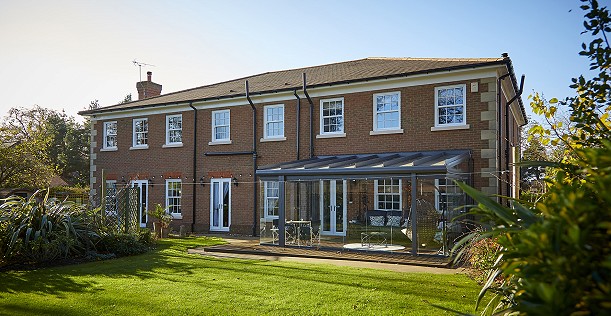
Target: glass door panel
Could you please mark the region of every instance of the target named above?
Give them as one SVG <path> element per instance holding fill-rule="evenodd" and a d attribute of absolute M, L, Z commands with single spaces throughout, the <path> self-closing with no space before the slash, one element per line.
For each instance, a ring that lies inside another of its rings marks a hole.
<path fill-rule="evenodd" d="M 135 180 L 131 182 L 131 186 L 139 188 L 138 199 L 139 199 L 138 218 L 139 223 L 140 227 L 146 227 L 147 220 L 148 200 L 148 180 Z"/>
<path fill-rule="evenodd" d="M 346 217 L 347 208 L 344 202 L 346 199 L 346 182 L 343 180 L 322 180 L 320 186 L 320 206 L 322 222 L 322 235 L 332 235 L 345 236 Z"/>
<path fill-rule="evenodd" d="M 344 197 L 345 193 L 344 186 L 346 185 L 345 181 L 335 181 L 335 196 L 334 194 L 335 202 L 335 232 L 345 234 L 344 227 L 344 220 L 346 213 L 346 209 L 344 203 Z"/>
<path fill-rule="evenodd" d="M 228 229 L 229 227 L 229 210 L 230 200 L 229 196 L 230 182 L 228 181 L 223 181 L 222 202 L 222 206 L 221 204 L 222 210 L 222 227 Z"/>
<path fill-rule="evenodd" d="M 231 179 L 211 179 L 211 186 L 210 209 L 210 231 L 229 231 L 229 227 L 231 222 L 231 188 L 230 184 Z"/>
<path fill-rule="evenodd" d="M 212 211 L 212 227 L 220 227 L 220 210 L 218 206 L 219 206 L 219 183 L 217 182 L 213 182 L 212 185 L 211 205 Z"/>

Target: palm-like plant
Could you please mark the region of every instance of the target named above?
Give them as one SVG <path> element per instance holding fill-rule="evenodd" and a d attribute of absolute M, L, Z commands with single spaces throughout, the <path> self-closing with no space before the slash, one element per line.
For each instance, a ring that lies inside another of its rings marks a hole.
<path fill-rule="evenodd" d="M 0 226 L 3 231 L 2 249 L 4 258 L 8 261 L 15 257 L 22 256 L 37 261 L 43 261 L 55 259 L 59 256 L 66 256 L 82 253 L 92 245 L 92 239 L 98 235 L 88 227 L 86 219 L 87 211 L 85 206 L 68 201 L 59 201 L 49 197 L 49 192 L 40 190 L 27 199 L 14 196 L 5 199 L 0 207 Z"/>

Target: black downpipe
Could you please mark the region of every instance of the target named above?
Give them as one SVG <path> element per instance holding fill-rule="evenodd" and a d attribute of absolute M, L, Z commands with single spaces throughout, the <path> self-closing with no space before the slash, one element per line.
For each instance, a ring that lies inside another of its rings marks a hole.
<path fill-rule="evenodd" d="M 300 160 L 300 113 L 301 109 L 300 104 L 300 98 L 298 94 L 297 95 L 297 90 L 294 91 L 294 96 L 295 96 L 297 100 L 296 115 L 296 160 Z M 301 199 L 300 194 L 299 185 L 296 181 L 295 185 L 296 199 L 298 204 L 300 204 Z"/>
<path fill-rule="evenodd" d="M 191 232 L 195 232 L 196 214 L 196 204 L 197 196 L 196 191 L 197 187 L 196 183 L 197 175 L 197 123 L 198 113 L 197 109 L 193 106 L 193 102 L 190 102 L 189 105 L 194 111 L 194 122 L 193 145 L 193 170 L 192 174 L 193 182 L 192 187 L 193 185 L 192 211 L 192 217 Z"/>
<path fill-rule="evenodd" d="M 307 91 L 306 80 L 306 73 L 303 73 L 303 91 L 309 103 L 310 107 L 309 118 L 310 128 L 309 133 L 310 131 L 310 153 L 309 158 L 312 158 L 314 155 L 314 146 L 313 137 L 314 139 L 313 130 L 313 106 L 314 108 L 313 102 L 309 95 Z"/>
<path fill-rule="evenodd" d="M 245 82 L 245 91 L 246 97 L 252 109 L 253 129 L 252 134 L 253 132 L 252 156 L 253 158 L 253 176 L 254 180 L 253 187 L 253 236 L 257 236 L 257 230 L 256 226 L 258 221 L 257 222 L 258 210 L 257 206 L 258 196 L 258 187 L 256 171 L 257 171 L 257 135 L 256 131 L 257 127 L 256 120 L 257 116 L 256 112 L 256 108 L 250 97 L 249 92 L 249 88 L 248 79 Z"/>
<path fill-rule="evenodd" d="M 294 96 L 295 96 L 297 100 L 296 115 L 296 160 L 300 159 L 300 108 L 300 98 L 297 93 L 297 90 L 294 91 Z"/>
<path fill-rule="evenodd" d="M 512 103 L 523 94 L 523 88 L 525 77 L 525 75 L 522 75 L 519 89 L 514 97 L 509 100 L 506 104 L 505 113 L 505 134 L 506 138 L 505 143 L 506 144 L 505 149 L 505 170 L 507 170 L 506 175 L 506 179 L 508 184 L 510 183 L 510 174 L 508 171 L 510 166 L 509 161 L 510 140 L 509 129 L 509 108 Z M 508 185 L 506 187 L 506 196 L 509 197 L 511 192 L 511 187 Z"/>
<path fill-rule="evenodd" d="M 510 75 L 509 71 L 508 73 L 501 76 L 497 79 L 497 149 L 497 171 L 500 171 L 502 164 L 501 166 L 502 151 L 501 153 L 502 135 L 502 104 L 501 106 L 502 100 L 502 86 L 501 84 L 502 80 Z M 502 193 L 502 175 L 497 173 L 497 192 L 500 196 Z"/>

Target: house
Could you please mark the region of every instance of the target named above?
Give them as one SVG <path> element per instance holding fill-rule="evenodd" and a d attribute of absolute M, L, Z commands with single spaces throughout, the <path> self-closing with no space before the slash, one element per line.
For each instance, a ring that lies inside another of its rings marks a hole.
<path fill-rule="evenodd" d="M 91 118 L 91 193 L 93 200 L 101 201 L 103 187 L 139 187 L 139 218 L 141 226 L 151 225 L 145 211 L 156 203 L 165 205 L 174 218 L 173 225 L 182 225 L 195 232 L 221 232 L 256 235 L 266 244 L 308 246 L 319 245 L 361 249 L 403 250 L 415 253 L 445 252 L 457 235 L 465 231 L 464 224 L 452 221 L 467 200 L 452 180 L 462 180 L 491 195 L 517 196 L 518 170 L 513 164 L 519 157 L 520 128 L 527 122 L 518 84 L 510 58 L 505 53 L 499 58 L 370 58 L 304 68 L 270 72 L 161 95 L 161 85 L 154 83 L 149 71 L 147 81 L 137 83 L 140 100 L 81 112 Z"/>

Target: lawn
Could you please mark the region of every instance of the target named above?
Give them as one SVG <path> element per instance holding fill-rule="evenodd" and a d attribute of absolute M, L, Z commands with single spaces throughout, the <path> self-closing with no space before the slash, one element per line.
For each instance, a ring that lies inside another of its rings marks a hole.
<path fill-rule="evenodd" d="M 394 315 L 436 315 L 451 314 L 433 306 L 434 304 L 465 312 L 471 312 L 479 287 L 465 276 L 417 273 L 402 273 L 380 270 L 281 262 L 213 258 L 187 254 L 186 248 L 221 243 L 220 239 L 209 238 L 163 239 L 156 250 L 142 255 L 98 262 L 28 271 L 0 272 L 0 315 L 94 315 L 105 314 L 128 315 L 216 315 L 229 314 L 252 315 L 270 314 L 285 315 L 357 314 Z"/>

